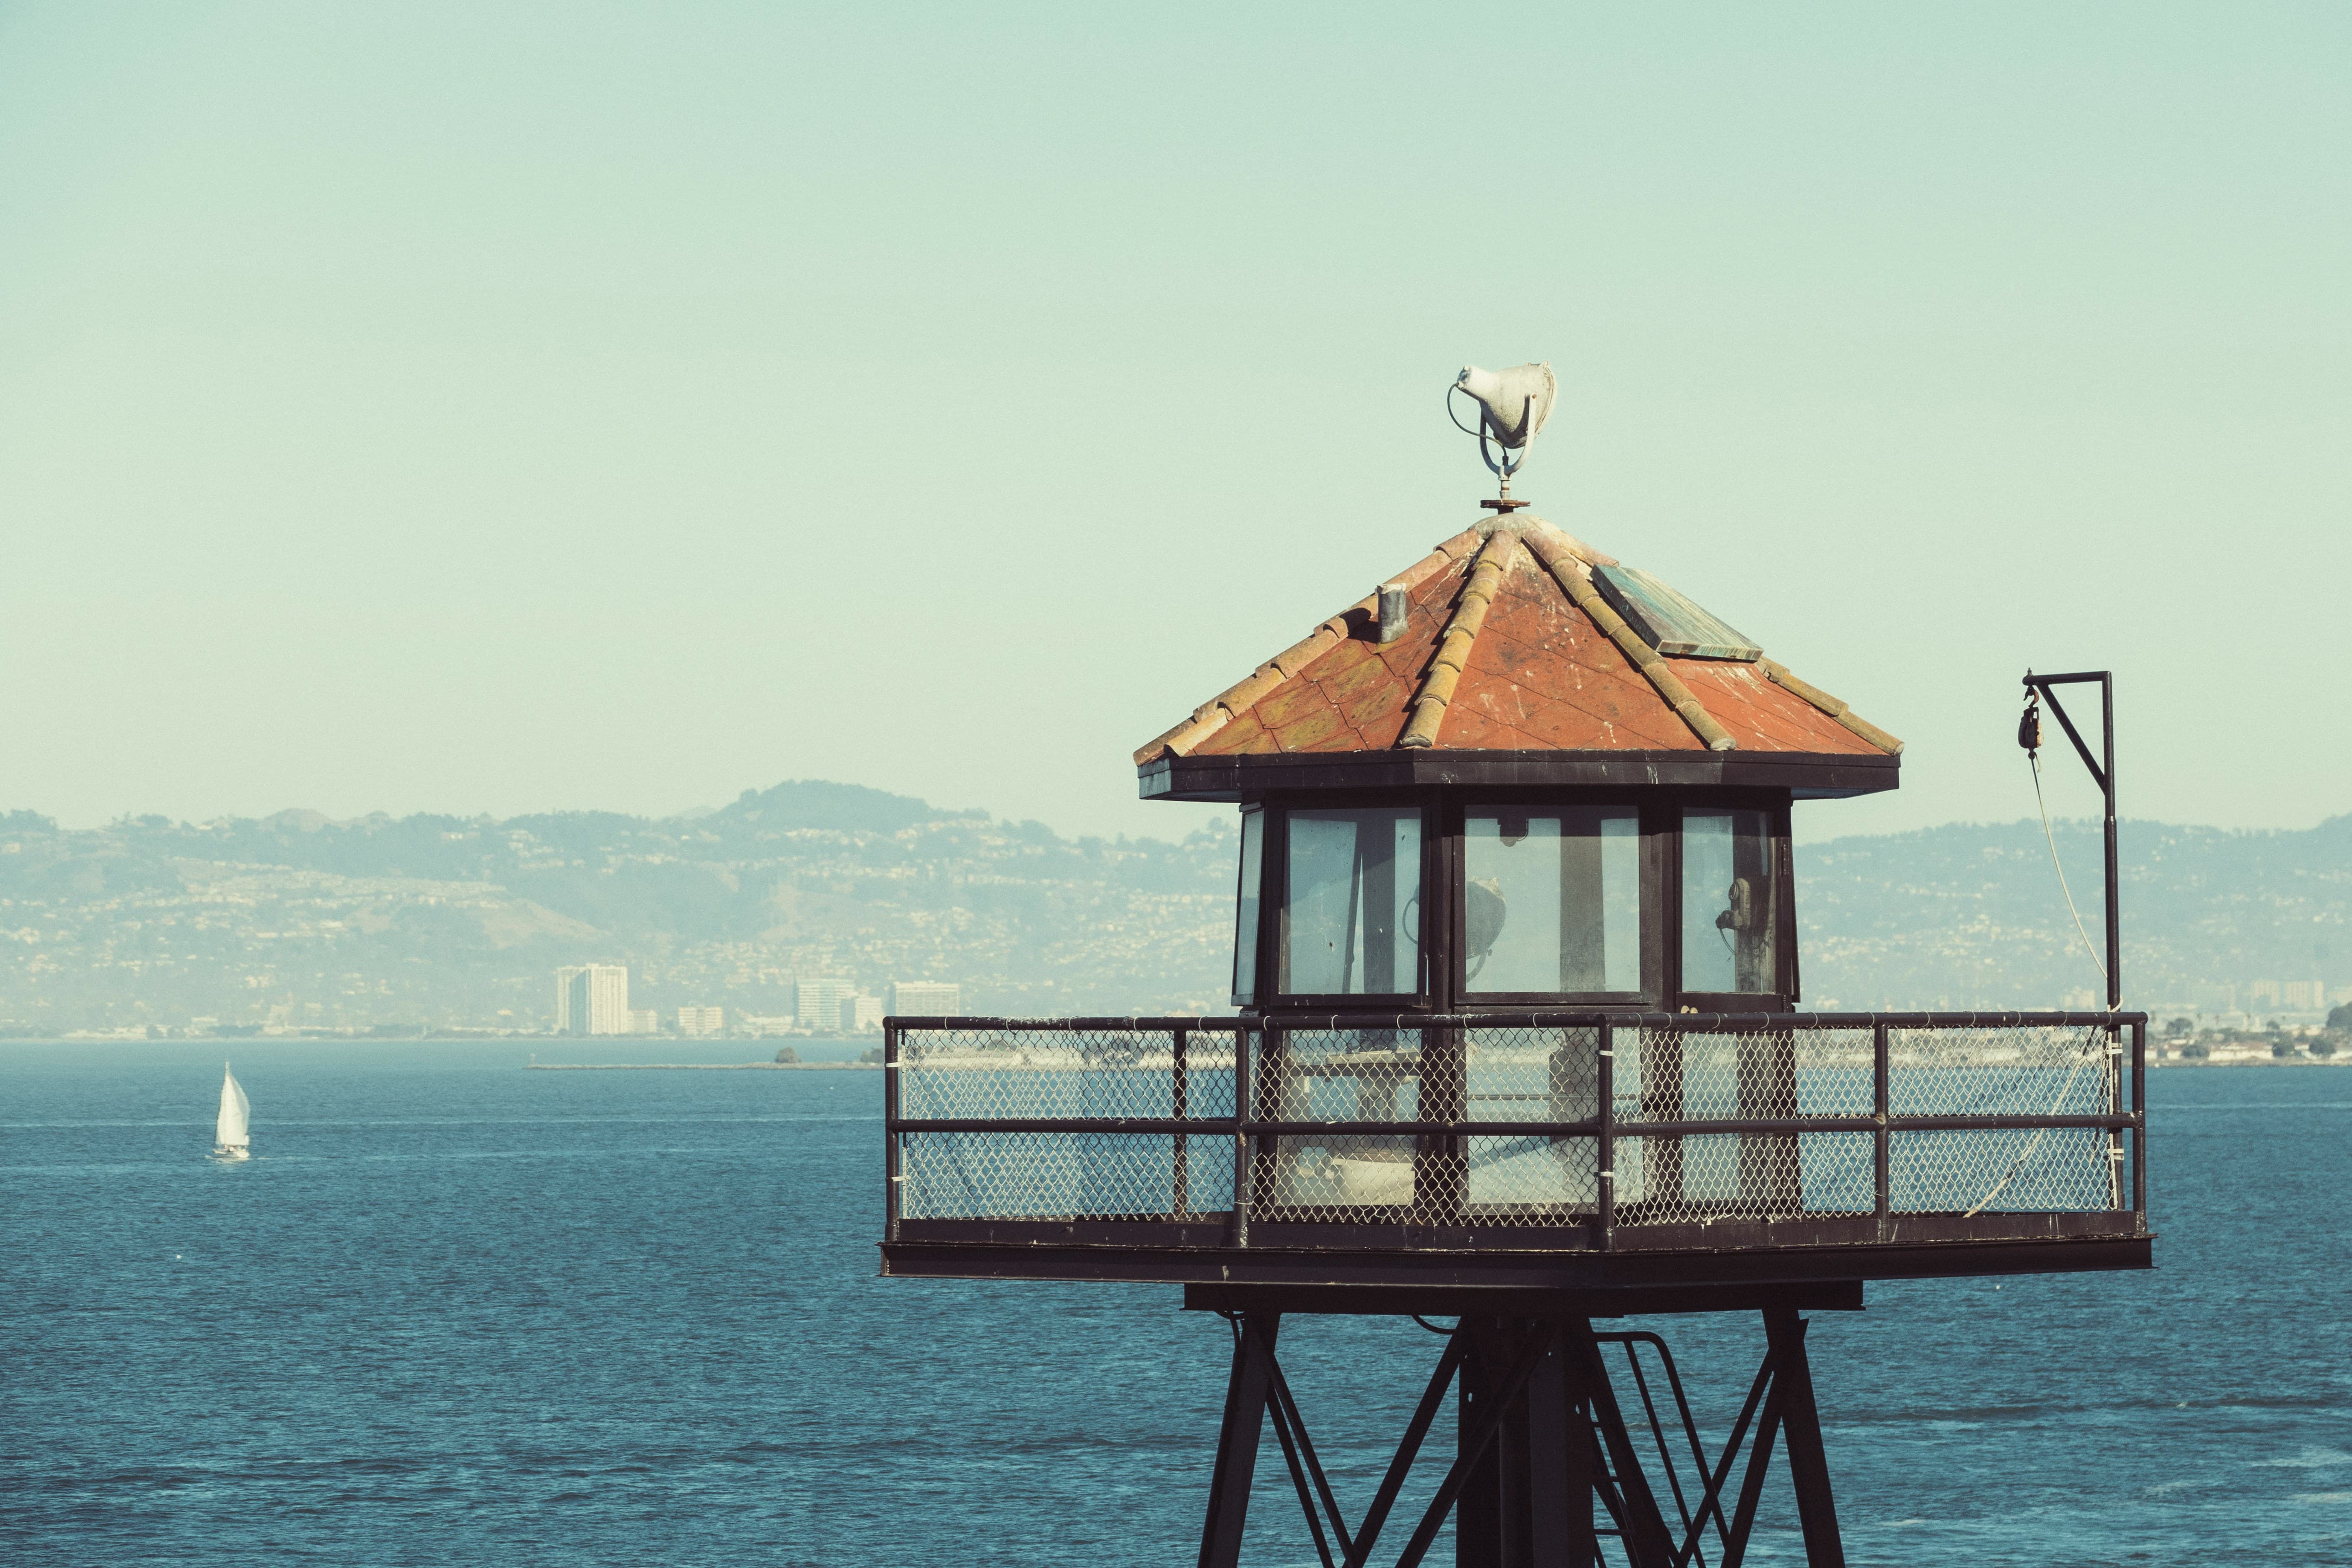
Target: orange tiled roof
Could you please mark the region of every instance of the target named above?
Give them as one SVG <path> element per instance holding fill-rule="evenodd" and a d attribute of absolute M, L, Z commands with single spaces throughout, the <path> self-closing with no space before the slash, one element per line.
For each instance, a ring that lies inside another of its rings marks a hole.
<path fill-rule="evenodd" d="M 1374 640 L 1377 594 L 1339 614 L 1135 753 L 1139 767 L 1166 756 L 1437 750 L 1773 752 L 1862 755 L 1900 753 L 1902 743 L 1767 658 L 1750 661 L 1659 655 L 1612 609 L 1592 580 L 1594 568 L 1618 563 L 1541 520 L 1522 515 L 1482 523 L 1445 541 L 1392 582 L 1407 589 L 1404 632 L 1385 646 Z"/>

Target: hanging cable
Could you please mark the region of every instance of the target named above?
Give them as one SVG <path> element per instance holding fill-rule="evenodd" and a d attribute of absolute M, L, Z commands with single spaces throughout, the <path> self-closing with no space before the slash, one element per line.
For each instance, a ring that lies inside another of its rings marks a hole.
<path fill-rule="evenodd" d="M 2047 1115 L 2059 1115 L 2084 1068 L 2106 1056 L 2102 1047 L 2103 1033 L 2109 1026 L 2090 1026 L 2084 1041 L 2083 1050 L 2059 1087 Z M 1986 1194 L 1964 1213 L 1963 1218 L 1972 1218 L 1990 1204 L 2028 1165 L 2049 1135 L 2051 1128 L 2040 1128 Z"/>
<path fill-rule="evenodd" d="M 2053 831 L 2042 789 L 2038 753 L 2042 738 L 2039 712 L 2040 689 L 2029 687 L 2025 710 L 2019 725 L 2019 743 L 2026 750 L 2040 816 L 2053 864 L 2066 904 L 2084 950 L 2104 983 L 2107 976 L 2105 964 L 2090 941 L 2071 892 L 2055 844 Z M 2107 1011 L 2114 1011 L 2115 1004 L 2109 1003 Z"/>
<path fill-rule="evenodd" d="M 2082 944 L 2104 982 L 2106 975 L 2105 966 L 2090 941 L 2074 902 L 2055 847 L 2053 832 L 2042 789 L 2038 756 L 2030 759 L 2037 801 L 2053 867 L 2057 873 L 2063 896 Z"/>
<path fill-rule="evenodd" d="M 2040 689 L 2029 686 L 2025 710 L 2020 720 L 2018 743 L 2027 752 L 2039 812 L 2053 867 L 2080 941 L 2104 981 L 2108 971 L 2088 937 L 2072 896 L 2055 845 L 2053 831 L 2042 785 L 2038 753 L 2042 738 L 2039 711 Z M 2058 1088 L 2048 1114 L 2059 1115 L 2084 1068 L 2107 1058 L 2102 1037 L 2110 1026 L 2093 1026 L 2085 1034 L 2081 1052 Z M 2026 1169 L 2049 1136 L 2051 1129 L 2039 1128 L 1987 1193 L 1965 1212 L 1964 1217 L 1973 1217 L 1984 1209 Z M 2113 1012 L 2116 1005 L 2111 1002 L 2106 1010 Z"/>

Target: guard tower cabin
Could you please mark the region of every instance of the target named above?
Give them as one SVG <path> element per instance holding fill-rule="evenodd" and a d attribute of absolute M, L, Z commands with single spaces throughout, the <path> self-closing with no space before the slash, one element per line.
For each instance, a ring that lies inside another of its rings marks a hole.
<path fill-rule="evenodd" d="M 1416 1562 L 1452 1509 L 1460 1563 L 1589 1563 L 1608 1537 L 1632 1563 L 1682 1562 L 1703 1532 L 1736 1562 L 1776 1431 L 1783 1432 L 1812 1562 L 1842 1562 L 1805 1358 L 1802 1311 L 1859 1309 L 1867 1279 L 2147 1268 L 2141 1014 L 1858 1014 L 1802 1011 L 1790 807 L 1895 788 L 1902 746 L 1685 596 L 1506 501 L 1135 754 L 1145 797 L 1235 803 L 1241 815 L 1232 1016 L 1074 1020 L 893 1019 L 887 1024 L 887 1275 L 1168 1282 L 1234 1323 L 1234 1367 L 1200 1561 L 1234 1563 L 1259 1432 L 1269 1412 L 1319 1547 L 1330 1563 L 1368 1561 L 1397 1486 L 1349 1523 L 1318 1467 L 1274 1352 L 1283 1314 L 1339 1311 L 1459 1317 L 1392 1478 L 1400 1486 L 1448 1384 L 1458 1380 L 1459 1430 L 1448 1484 L 1400 1560 Z M 1650 1336 L 1595 1334 L 1593 1318 L 1724 1309 L 1765 1314 L 1766 1364 L 1719 1466 L 1661 1487 L 1642 1470 L 1601 1347 L 1664 1353 Z M 1743 1436 L 1749 1458 L 1738 1513 L 1720 1499 Z"/>

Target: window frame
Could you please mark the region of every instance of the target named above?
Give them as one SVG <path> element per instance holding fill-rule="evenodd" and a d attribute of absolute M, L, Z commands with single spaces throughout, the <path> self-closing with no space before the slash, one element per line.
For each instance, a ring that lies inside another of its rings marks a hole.
<path fill-rule="evenodd" d="M 1790 1010 L 1801 998 L 1791 830 L 1792 795 L 1787 790 L 1691 787 L 1543 786 L 1468 788 L 1448 785 L 1412 789 L 1269 791 L 1244 796 L 1242 810 L 1264 814 L 1255 999 L 1234 998 L 1235 1007 L 1264 1016 L 1287 1012 L 1617 1010 L 1750 1013 Z M 1633 806 L 1641 820 L 1642 989 L 1638 992 L 1541 993 L 1467 992 L 1462 889 L 1466 879 L 1465 819 L 1470 806 Z M 1282 960 L 1287 935 L 1288 823 L 1291 811 L 1418 806 L 1422 821 L 1422 881 L 1416 991 L 1370 994 L 1288 993 L 1282 989 Z M 1685 810 L 1758 809 L 1767 814 L 1776 888 L 1775 993 L 1686 993 L 1682 987 L 1682 816 Z M 1443 931 L 1444 961 L 1432 954 L 1433 935 Z"/>
<path fill-rule="evenodd" d="M 1240 1010 L 1256 1006 L 1265 989 L 1263 930 L 1265 924 L 1266 858 L 1271 824 L 1263 803 L 1245 803 L 1242 808 L 1242 822 L 1237 838 L 1236 907 L 1234 926 L 1234 950 L 1229 973 L 1231 1005 Z M 1255 889 L 1247 889 L 1247 837 L 1252 821 L 1257 824 L 1259 865 Z M 1242 901 L 1245 889 L 1255 897 L 1256 922 L 1245 934 L 1242 928 Z M 1238 984 L 1245 936 L 1251 961 L 1252 989 L 1245 995 Z"/>
<path fill-rule="evenodd" d="M 1446 813 L 1446 837 L 1453 848 L 1449 938 L 1451 994 L 1465 1011 L 1531 1008 L 1558 1011 L 1587 1007 L 1649 1010 L 1662 994 L 1664 966 L 1660 950 L 1657 820 L 1652 803 L 1620 788 L 1578 791 L 1552 789 L 1454 790 Z M 1525 806 L 1536 814 L 1565 808 L 1612 807 L 1633 810 L 1638 822 L 1639 868 L 1638 908 L 1640 988 L 1630 991 L 1505 992 L 1470 991 L 1467 972 L 1466 906 L 1467 855 L 1466 820 L 1471 807 Z"/>
<path fill-rule="evenodd" d="M 1671 815 L 1672 865 L 1664 884 L 1668 901 L 1664 915 L 1674 956 L 1673 994 L 1675 1009 L 1706 1013 L 1744 1013 L 1788 1011 L 1800 1000 L 1795 911 L 1790 797 L 1777 792 L 1728 791 L 1679 792 L 1663 804 Z M 1684 990 L 1683 916 L 1683 818 L 1685 812 L 1755 810 L 1765 815 L 1773 887 L 1775 933 L 1772 964 L 1776 989 L 1769 992 L 1699 992 Z"/>
<path fill-rule="evenodd" d="M 1260 905 L 1259 1009 L 1272 1005 L 1352 1012 L 1396 1005 L 1425 1010 L 1433 1005 L 1429 937 L 1433 928 L 1433 889 L 1438 887 L 1445 862 L 1441 833 L 1442 818 L 1424 791 L 1304 792 L 1259 801 L 1268 816 L 1263 850 L 1264 889 Z M 1407 992 L 1294 993 L 1286 989 L 1285 958 L 1289 931 L 1289 826 L 1292 812 L 1402 808 L 1416 809 L 1420 819 L 1420 883 L 1414 940 L 1415 989 Z"/>

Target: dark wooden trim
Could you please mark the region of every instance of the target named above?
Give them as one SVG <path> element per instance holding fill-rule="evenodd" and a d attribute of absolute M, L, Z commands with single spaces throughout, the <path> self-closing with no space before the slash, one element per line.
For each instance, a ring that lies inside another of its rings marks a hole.
<path fill-rule="evenodd" d="M 899 1238 L 902 1243 L 948 1247 L 1052 1247 L 1060 1246 L 1167 1248 L 1217 1248 L 1224 1246 L 1231 1233 L 1229 1211 L 1198 1211 L 1180 1220 L 1166 1216 L 1105 1217 L 1074 1220 L 1003 1219 L 899 1219 Z"/>
<path fill-rule="evenodd" d="M 1478 751 L 1435 749 L 1360 752 L 1308 752 L 1161 758 L 1139 768 L 1139 795 L 1146 799 L 1237 802 L 1269 791 L 1409 789 L 1430 787 L 1755 787 L 1792 791 L 1799 799 L 1845 798 L 1894 789 L 1899 785 L 1899 755 L 1764 752 L 1638 751 L 1612 752 Z"/>
<path fill-rule="evenodd" d="M 1893 1215 L 1883 1244 L 1874 1213 L 1685 1224 L 1626 1224 L 1622 1213 L 1613 1235 L 1615 1252 L 1708 1255 L 1800 1253 L 1823 1247 L 1859 1260 L 1886 1247 L 2008 1242 L 2043 1244 L 2137 1238 L 2137 1217 L 2127 1211 L 2059 1214 Z M 1563 1216 L 1558 1223 L 1436 1225 L 1412 1222 L 1409 1209 L 1384 1211 L 1390 1217 L 1339 1224 L 1286 1219 L 1259 1209 L 1251 1215 L 1249 1251 L 1364 1256 L 1451 1252 L 1537 1260 L 1601 1251 L 1592 1215 Z M 1197 1213 L 1185 1217 L 1134 1215 L 1069 1219 L 900 1219 L 899 1240 L 951 1247 L 1062 1246 L 1177 1249 L 1221 1246 L 1227 1232 L 1225 1214 Z M 1871 1274 L 1867 1267 L 1833 1272 Z"/>
<path fill-rule="evenodd" d="M 1467 894 L 1464 888 L 1466 868 L 1465 804 L 1457 793 L 1440 791 L 1437 815 L 1446 850 L 1443 858 L 1445 918 L 1442 925 L 1433 925 L 1429 929 L 1444 931 L 1444 939 L 1430 965 L 1441 1004 L 1453 1008 L 1468 994 L 1465 984 Z"/>
<path fill-rule="evenodd" d="M 1399 1010 L 1356 1005 L 1287 1014 L 1281 1020 L 1284 1027 L 1403 1028 L 1440 1026 L 1475 1028 L 1499 1026 L 1591 1027 L 1606 1016 L 1620 1026 L 1704 1033 L 1740 1033 L 1776 1028 L 1821 1029 L 1867 1029 L 1879 1023 L 1895 1028 L 2146 1026 L 2147 1013 L 2080 1010 L 1882 1011 L 1680 1014 L 1613 1008 L 1481 1009 L 1474 1013 Z M 892 1016 L 885 1023 L 905 1032 L 1101 1032 L 1106 1031 L 1231 1033 L 1258 1028 L 1271 1012 L 1253 1010 L 1237 1015 L 1013 1018 L 989 1016 Z"/>
<path fill-rule="evenodd" d="M 1512 1251 L 1580 1252 L 1598 1250 L 1591 1215 L 1543 1216 L 1540 1224 L 1478 1224 L 1475 1215 L 1465 1216 L 1460 1223 L 1415 1222 L 1409 1208 L 1374 1210 L 1388 1218 L 1342 1224 L 1301 1219 L 1295 1209 L 1286 1220 L 1277 1209 L 1271 1219 L 1262 1212 L 1253 1215 L 1253 1235 L 1264 1247 L 1302 1249 L 1433 1249 L 1488 1252 Z"/>
<path fill-rule="evenodd" d="M 1792 813 L 1790 801 L 1783 799 L 1773 808 L 1773 860 L 1776 887 L 1777 965 L 1777 992 L 1791 1007 L 1801 999 L 1800 965 L 1792 841 Z"/>
<path fill-rule="evenodd" d="M 882 1245 L 882 1271 L 886 1276 L 1192 1284 L 1443 1288 L 1514 1287 L 1551 1290 L 1667 1285 L 1735 1286 L 1813 1284 L 1832 1280 L 1986 1277 L 2151 1268 L 2153 1237 L 2092 1236 L 2057 1240 L 1929 1241 L 1748 1251 L 1472 1252 L 1440 1249 L 1397 1251 L 1261 1247 L 1254 1236 L 1248 1248 L 1059 1245 L 1045 1242 L 953 1244 L 907 1239 Z"/>
<path fill-rule="evenodd" d="M 1495 1287 L 1415 1287 L 1213 1284 L 1189 1284 L 1182 1287 L 1184 1310 L 1213 1311 L 1279 1310 L 1286 1314 L 1471 1315 L 1519 1317 L 1615 1316 L 1753 1309 L 1776 1305 L 1800 1310 L 1859 1311 L 1864 1307 L 1864 1282 L 1857 1278 L 1780 1284 L 1621 1286 L 1580 1290 Z"/>
<path fill-rule="evenodd" d="M 1656 818 L 1659 923 L 1655 930 L 1661 954 L 1660 1011 L 1674 1013 L 1682 990 L 1684 969 L 1682 947 L 1683 909 L 1683 850 L 1682 820 L 1685 802 L 1672 796 L 1661 796 L 1653 799 L 1648 814 Z"/>
<path fill-rule="evenodd" d="M 886 1118 L 886 1131 L 917 1134 L 995 1135 L 1037 1133 L 1157 1135 L 1235 1131 L 1258 1136 L 1435 1136 L 1486 1138 L 1595 1137 L 1602 1128 L 1599 1117 L 1579 1121 L 1446 1119 L 1342 1121 L 1254 1114 L 1236 1126 L 1230 1118 L 1213 1116 L 1183 1118 Z M 2049 1129 L 2103 1129 L 2117 1134 L 2139 1125 L 2134 1112 L 1903 1116 L 1752 1117 L 1617 1120 L 1613 1130 L 1622 1137 L 1667 1137 L 1736 1134 L 1789 1135 L 1808 1133 L 1918 1132 Z"/>
<path fill-rule="evenodd" d="M 1248 803 L 1242 809 L 1243 821 L 1237 839 L 1235 934 L 1232 970 L 1237 984 L 1242 941 L 1249 942 L 1253 956 L 1252 990 L 1245 996 L 1235 983 L 1228 995 L 1235 1007 L 1254 1006 L 1269 990 L 1265 966 L 1265 893 L 1269 879 L 1269 848 L 1272 820 L 1260 803 Z M 1239 928 L 1243 873 L 1246 868 L 1246 858 L 1239 847 L 1247 840 L 1249 822 L 1256 820 L 1260 859 L 1255 894 L 1256 923 L 1247 933 Z"/>

